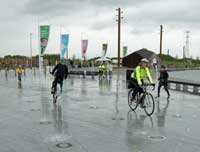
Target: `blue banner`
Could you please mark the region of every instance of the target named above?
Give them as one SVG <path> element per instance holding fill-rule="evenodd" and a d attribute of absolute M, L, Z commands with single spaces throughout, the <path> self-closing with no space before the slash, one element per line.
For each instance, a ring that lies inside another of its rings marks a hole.
<path fill-rule="evenodd" d="M 66 54 L 68 50 L 69 39 L 69 35 L 67 34 L 62 34 L 61 37 L 61 58 L 66 58 Z"/>

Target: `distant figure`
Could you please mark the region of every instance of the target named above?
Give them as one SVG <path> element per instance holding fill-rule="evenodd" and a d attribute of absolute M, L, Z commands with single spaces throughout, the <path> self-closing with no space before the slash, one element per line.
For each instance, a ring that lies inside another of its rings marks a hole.
<path fill-rule="evenodd" d="M 170 96 L 170 94 L 168 90 L 168 76 L 169 78 L 168 73 L 166 70 L 166 67 L 163 65 L 162 64 L 160 71 L 160 75 L 158 79 L 159 81 L 158 89 L 158 93 L 157 97 L 160 97 L 160 90 L 163 85 L 164 87 L 164 88 L 168 95 L 168 99 Z"/>
<path fill-rule="evenodd" d="M 92 67 L 92 62 L 91 63 L 90 61 L 89 66 Z"/>
<path fill-rule="evenodd" d="M 53 60 L 53 66 L 55 66 L 57 62 L 56 60 Z"/>
<path fill-rule="evenodd" d="M 50 68 L 51 65 L 51 61 L 49 59 L 48 64 Z"/>
<path fill-rule="evenodd" d="M 78 63 L 78 68 L 81 68 L 81 62 Z"/>
<path fill-rule="evenodd" d="M 153 60 L 153 64 L 152 62 L 154 70 L 156 71 L 158 64 L 157 59 L 155 57 Z"/>
<path fill-rule="evenodd" d="M 109 63 L 108 66 L 108 70 L 109 78 L 113 77 L 112 76 L 112 74 L 113 68 L 112 63 Z"/>
<path fill-rule="evenodd" d="M 73 60 L 70 60 L 70 64 L 72 68 L 74 68 L 74 64 Z"/>
<path fill-rule="evenodd" d="M 24 70 L 20 64 L 19 66 L 16 70 L 16 74 L 17 72 L 19 82 L 21 82 L 22 72 L 23 74 Z"/>
<path fill-rule="evenodd" d="M 99 75 L 100 77 L 104 75 L 105 73 L 105 69 L 106 69 L 103 63 L 101 64 L 100 64 L 98 68 L 99 70 Z"/>

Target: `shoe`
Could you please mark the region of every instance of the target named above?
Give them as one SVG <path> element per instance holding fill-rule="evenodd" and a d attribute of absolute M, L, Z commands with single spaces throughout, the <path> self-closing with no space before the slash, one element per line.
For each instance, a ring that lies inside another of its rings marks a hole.
<path fill-rule="evenodd" d="M 170 98 L 170 94 L 166 97 L 169 99 Z"/>
<path fill-rule="evenodd" d="M 131 101 L 134 101 L 135 99 L 136 98 L 132 96 Z"/>
<path fill-rule="evenodd" d="M 157 96 L 154 98 L 159 98 L 161 96 Z"/>

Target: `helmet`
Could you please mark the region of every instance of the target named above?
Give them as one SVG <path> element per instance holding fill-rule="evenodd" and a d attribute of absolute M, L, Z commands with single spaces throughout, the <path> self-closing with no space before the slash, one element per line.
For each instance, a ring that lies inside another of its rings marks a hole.
<path fill-rule="evenodd" d="M 63 58 L 60 60 L 61 64 L 66 64 L 66 59 Z"/>
<path fill-rule="evenodd" d="M 140 60 L 140 62 L 149 63 L 148 59 L 144 58 Z"/>
<path fill-rule="evenodd" d="M 160 65 L 162 66 L 160 67 L 165 69 L 166 67 L 164 65 Z"/>

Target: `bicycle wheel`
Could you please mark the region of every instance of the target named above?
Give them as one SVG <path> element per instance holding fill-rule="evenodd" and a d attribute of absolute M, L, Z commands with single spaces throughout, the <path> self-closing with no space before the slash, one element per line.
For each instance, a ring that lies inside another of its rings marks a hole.
<path fill-rule="evenodd" d="M 134 100 L 132 100 L 132 94 L 134 90 L 135 89 L 131 89 L 128 93 L 128 104 L 131 110 L 134 110 L 132 111 L 136 110 L 136 109 L 138 106 L 138 101 L 137 103 L 138 97 L 138 96 L 137 94 Z"/>
<path fill-rule="evenodd" d="M 147 115 L 150 116 L 152 115 L 155 109 L 155 104 L 154 99 L 152 95 L 153 94 L 147 93 L 146 93 L 144 98 L 143 101 L 144 110 Z"/>

